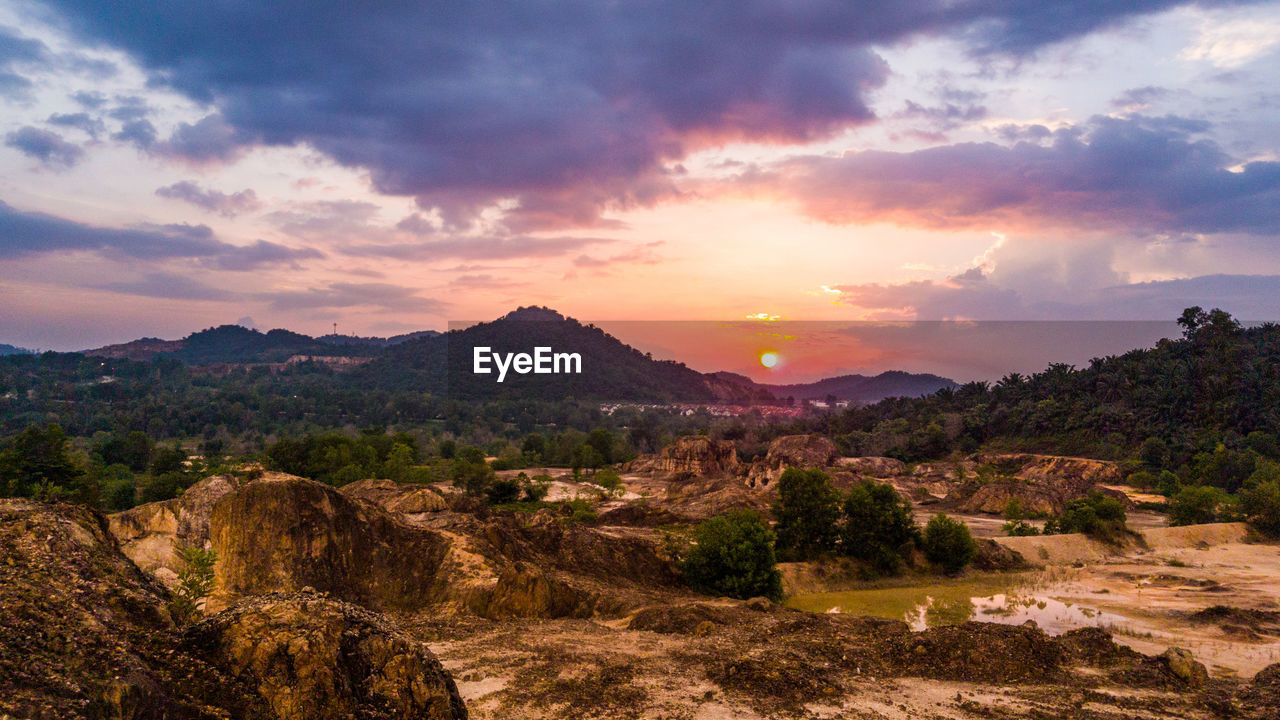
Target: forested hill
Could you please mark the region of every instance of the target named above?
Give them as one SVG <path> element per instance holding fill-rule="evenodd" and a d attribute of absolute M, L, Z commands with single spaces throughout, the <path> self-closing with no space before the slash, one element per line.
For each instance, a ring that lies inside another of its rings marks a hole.
<path fill-rule="evenodd" d="M 1098 359 L 1080 370 L 1059 363 L 1028 377 L 1012 373 L 993 385 L 976 382 L 920 399 L 893 399 L 816 421 L 855 454 L 889 454 L 911 459 L 938 457 L 954 450 L 969 451 L 985 446 L 1111 458 L 1142 456 L 1151 468 L 1180 468 L 1201 454 L 1215 455 L 1225 474 L 1240 474 L 1224 465 L 1246 461 L 1247 453 L 1280 456 L 1280 326 L 1271 324 L 1245 329 L 1225 312 L 1189 308 L 1178 321 L 1185 333 L 1182 339 L 1161 341 L 1156 347 Z"/>
<path fill-rule="evenodd" d="M 953 380 L 930 374 L 918 374 L 899 371 L 889 371 L 873 376 L 867 376 L 856 374 L 833 377 L 810 383 L 785 385 L 761 385 L 778 398 L 793 397 L 798 400 L 821 400 L 833 397 L 839 400 L 852 400 L 859 403 L 873 403 L 891 397 L 918 397 L 928 395 L 944 388 L 956 389 L 958 385 Z"/>
<path fill-rule="evenodd" d="M 238 325 L 223 325 L 193 333 L 180 340 L 167 341 L 156 338 L 143 338 L 131 342 L 83 351 L 88 356 L 147 361 L 156 358 L 172 359 L 190 365 L 274 363 L 283 362 L 296 355 L 354 357 L 368 357 L 380 354 L 385 348 L 416 339 L 438 335 L 436 331 L 424 331 L 388 338 L 346 336 L 333 334 L 315 337 L 283 329 L 274 329 L 264 333 Z"/>
<path fill-rule="evenodd" d="M 556 401 L 566 398 L 648 402 L 770 402 L 772 395 L 748 382 L 735 382 L 700 373 L 676 361 L 657 360 L 627 345 L 593 325 L 586 325 L 546 308 L 520 308 L 496 320 L 437 336 L 415 339 L 388 349 L 375 360 L 351 372 L 351 381 L 356 385 L 393 391 L 417 389 L 462 400 Z M 480 346 L 495 354 L 532 353 L 535 347 L 546 347 L 555 352 L 576 353 L 582 358 L 580 373 L 560 375 L 509 372 L 499 384 L 496 373 L 482 376 L 473 373 L 473 350 Z"/>

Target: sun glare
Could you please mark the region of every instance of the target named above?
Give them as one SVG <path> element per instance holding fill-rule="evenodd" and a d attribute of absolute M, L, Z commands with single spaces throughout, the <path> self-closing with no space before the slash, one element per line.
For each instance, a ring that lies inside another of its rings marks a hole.
<path fill-rule="evenodd" d="M 779 359 L 778 355 L 773 352 L 765 352 L 760 355 L 760 361 L 762 365 L 767 368 L 771 368 L 775 366 Z"/>

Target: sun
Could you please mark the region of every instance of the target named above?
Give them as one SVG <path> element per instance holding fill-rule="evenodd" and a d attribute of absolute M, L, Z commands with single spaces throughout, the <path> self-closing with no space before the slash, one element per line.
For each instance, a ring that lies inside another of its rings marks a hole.
<path fill-rule="evenodd" d="M 779 359 L 778 355 L 774 352 L 770 351 L 766 351 L 760 355 L 760 363 L 766 368 L 773 368 L 778 363 Z"/>

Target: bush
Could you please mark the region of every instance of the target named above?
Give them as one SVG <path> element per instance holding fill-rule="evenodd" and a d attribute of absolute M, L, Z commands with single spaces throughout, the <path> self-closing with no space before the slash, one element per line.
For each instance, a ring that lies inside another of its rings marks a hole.
<path fill-rule="evenodd" d="M 1209 523 L 1219 520 L 1219 508 L 1227 498 L 1225 494 L 1217 488 L 1208 486 L 1184 486 L 1173 496 L 1169 504 L 1169 512 L 1170 524 L 1176 526 Z"/>
<path fill-rule="evenodd" d="M 925 555 L 930 562 L 942 568 L 946 574 L 953 575 L 959 572 L 971 561 L 977 550 L 977 545 L 968 528 L 963 522 L 952 519 L 941 513 L 933 517 L 924 529 L 923 548 Z"/>
<path fill-rule="evenodd" d="M 788 560 L 807 560 L 835 549 L 838 538 L 839 498 L 827 475 L 820 470 L 806 470 L 792 467 L 785 470 L 778 482 L 779 496 L 772 509 L 776 524 L 777 549 L 779 555 Z"/>
<path fill-rule="evenodd" d="M 1280 536 L 1280 480 L 1268 479 L 1244 490 L 1241 495 L 1241 503 L 1243 512 L 1250 523 L 1261 531 L 1274 536 Z"/>
<path fill-rule="evenodd" d="M 1009 536 L 1034 536 L 1042 534 L 1038 528 L 1025 521 L 1025 515 L 1020 500 L 1012 497 L 1007 503 L 1004 513 L 1004 517 L 1006 521 L 1002 527 L 1002 531 Z"/>
<path fill-rule="evenodd" d="M 894 573 L 901 569 L 903 549 L 918 539 L 919 533 L 909 502 L 901 497 L 891 485 L 866 481 L 851 489 L 844 503 L 844 522 L 841 534 L 841 549 L 846 555 L 869 562 L 876 571 L 882 573 Z"/>
<path fill-rule="evenodd" d="M 460 452 L 458 459 L 454 460 L 453 475 L 453 482 L 455 486 L 461 488 L 469 495 L 476 496 L 483 494 L 495 477 L 493 469 L 483 462 L 472 462 L 463 458 Z"/>
<path fill-rule="evenodd" d="M 543 474 L 536 475 L 531 479 L 524 473 L 520 473 L 518 477 L 521 481 L 521 485 L 523 493 L 523 500 L 526 502 L 540 502 L 544 500 L 548 494 L 550 484 L 552 480 L 550 476 Z"/>
<path fill-rule="evenodd" d="M 694 538 L 695 544 L 680 563 L 681 570 L 690 585 L 701 592 L 744 599 L 761 596 L 780 601 L 782 594 L 781 577 L 776 567 L 774 548 L 774 535 L 757 513 L 746 509 L 706 520 L 696 528 Z"/>
<path fill-rule="evenodd" d="M 489 483 L 484 492 L 490 504 L 498 505 L 516 502 L 520 497 L 522 488 L 518 479 L 514 478 L 498 478 Z"/>
<path fill-rule="evenodd" d="M 1049 519 L 1045 526 L 1044 534 L 1083 533 L 1107 542 L 1116 542 L 1120 535 L 1129 533 L 1126 523 L 1126 513 L 1124 504 L 1118 499 L 1099 492 L 1093 492 L 1087 497 L 1070 501 L 1060 515 Z"/>
<path fill-rule="evenodd" d="M 623 486 L 621 477 L 616 471 L 611 468 L 604 468 L 597 471 L 592 478 L 592 483 L 605 489 L 607 495 L 616 496 L 621 496 L 625 490 Z"/>

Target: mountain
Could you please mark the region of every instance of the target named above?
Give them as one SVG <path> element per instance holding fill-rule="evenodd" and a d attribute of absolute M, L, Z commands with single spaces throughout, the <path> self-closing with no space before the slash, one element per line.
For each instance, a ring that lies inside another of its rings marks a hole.
<path fill-rule="evenodd" d="M 656 403 L 673 402 L 769 402 L 774 398 L 749 382 L 737 382 L 697 372 L 678 362 L 655 359 L 627 345 L 593 325 L 585 325 L 546 307 L 522 307 L 494 321 L 439 335 L 411 340 L 387 349 L 381 356 L 351 373 L 355 383 L 390 390 L 416 389 L 461 400 L 527 400 L 550 401 L 574 398 Z M 579 373 L 552 374 L 522 373 L 511 370 L 498 382 L 497 360 L 487 361 L 491 374 L 474 374 L 475 348 L 488 348 L 487 355 L 532 354 L 536 347 L 550 348 L 552 353 L 577 354 L 581 359 Z"/>
<path fill-rule="evenodd" d="M 763 388 L 780 398 L 793 397 L 798 400 L 823 400 L 833 395 L 837 400 L 850 401 L 859 404 L 868 404 L 892 397 L 919 397 L 932 394 L 942 389 L 956 389 L 960 385 L 949 379 L 931 374 L 916 374 L 899 371 L 888 371 L 875 376 L 867 376 L 856 374 L 833 377 L 810 383 L 781 385 L 761 384 Z"/>
<path fill-rule="evenodd" d="M 0 356 L 23 354 L 33 354 L 34 351 L 25 348 L 17 347 L 12 345 L 0 343 Z"/>

